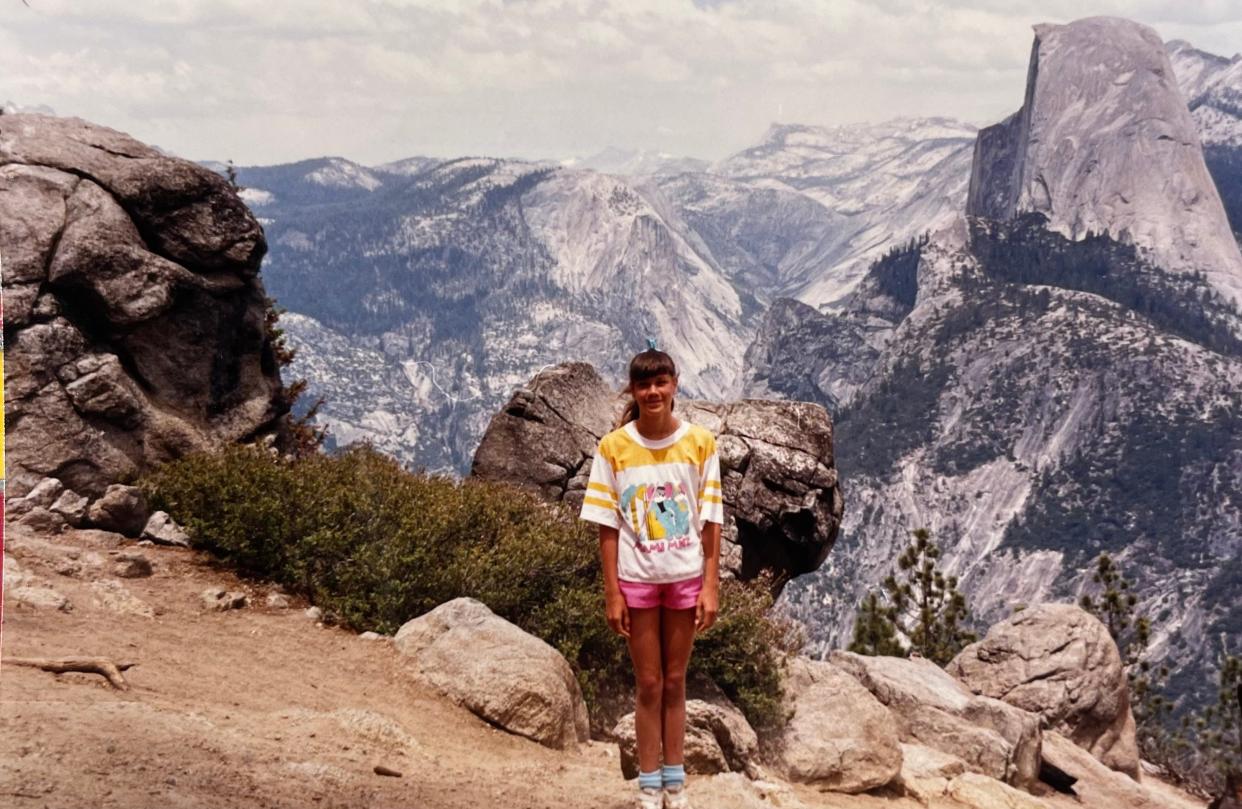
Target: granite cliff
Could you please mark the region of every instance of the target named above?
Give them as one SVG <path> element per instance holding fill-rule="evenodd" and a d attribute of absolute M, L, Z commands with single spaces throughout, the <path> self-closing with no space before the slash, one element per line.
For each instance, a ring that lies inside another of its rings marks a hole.
<path fill-rule="evenodd" d="M 821 401 L 837 415 L 837 458 L 848 493 L 841 543 L 822 569 L 787 586 L 785 606 L 812 627 L 823 652 L 848 642 L 854 606 L 887 571 L 914 528 L 928 527 L 983 622 L 998 620 L 1020 605 L 1075 597 L 1091 587 L 1088 570 L 1099 552 L 1108 551 L 1138 587 L 1139 609 L 1154 621 L 1153 658 L 1175 662 L 1174 692 L 1205 696 L 1222 641 L 1242 627 L 1242 579 L 1238 569 L 1242 480 L 1242 432 L 1237 405 L 1242 387 L 1242 345 L 1237 338 L 1238 310 L 1227 298 L 1238 277 L 1237 250 L 1178 89 L 1168 81 L 1166 53 L 1150 30 L 1126 21 L 1093 18 L 1064 26 L 1038 26 L 1024 110 L 978 136 L 968 217 L 875 263 L 835 318 L 789 304 L 772 308 L 747 356 L 763 361 L 746 372 L 760 389 Z M 807 370 L 800 381 L 772 370 L 790 365 Z"/>
<path fill-rule="evenodd" d="M 260 225 L 220 176 L 198 165 L 166 155 L 119 132 L 76 119 L 30 114 L 0 115 L 0 248 L 4 261 L 5 402 L 8 496 L 22 496 L 45 477 L 55 477 L 80 496 L 97 497 L 112 483 L 134 477 L 154 463 L 227 442 L 250 440 L 278 433 L 280 417 L 288 411 L 272 341 L 265 324 L 266 296 L 258 272 L 267 245 Z"/>
<path fill-rule="evenodd" d="M 1036 25 L 1023 107 L 1006 120 L 980 132 L 976 144 L 967 209 L 969 215 L 1005 221 L 1030 210 L 1047 215 L 1049 228 L 1074 240 L 1099 231 L 1135 245 L 1167 272 L 1204 272 L 1211 287 L 1236 304 L 1242 302 L 1242 256 L 1230 231 L 1220 196 L 1206 166 L 1196 125 L 1161 39 L 1147 26 L 1117 18 L 1093 17 L 1065 25 Z"/>

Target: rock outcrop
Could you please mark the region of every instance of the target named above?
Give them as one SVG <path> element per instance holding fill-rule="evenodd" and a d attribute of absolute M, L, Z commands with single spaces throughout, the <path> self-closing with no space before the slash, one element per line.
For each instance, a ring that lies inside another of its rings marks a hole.
<path fill-rule="evenodd" d="M 488 722 L 556 749 L 572 748 L 588 739 L 588 713 L 577 680 L 568 662 L 551 646 L 491 612 L 482 602 L 466 597 L 451 600 L 404 624 L 393 639 L 396 649 L 407 658 L 409 674 L 435 688 Z"/>
<path fill-rule="evenodd" d="M 832 426 L 823 407 L 807 403 L 771 400 L 749 400 L 720 404 L 677 398 L 675 415 L 712 431 L 717 436 L 727 523 L 723 528 L 722 572 L 748 579 L 766 568 L 777 573 L 778 581 L 814 570 L 824 561 L 836 538 L 843 510 L 843 500 L 833 457 Z M 475 455 L 471 475 L 533 488 L 548 498 L 580 507 L 589 476 L 590 462 L 600 439 L 611 430 L 626 401 L 611 389 L 588 363 L 567 363 L 542 371 L 516 393 L 491 421 Z"/>
<path fill-rule="evenodd" d="M 918 658 L 868 657 L 838 650 L 830 656 L 831 662 L 854 677 L 890 710 L 900 741 L 929 747 L 962 759 L 972 771 L 1020 787 L 1033 785 L 1038 777 L 1041 737 L 1039 717 L 995 699 L 974 695 L 956 680 L 929 660 Z"/>
<path fill-rule="evenodd" d="M 265 325 L 266 296 L 257 272 L 267 244 L 259 224 L 223 178 L 192 162 L 170 157 L 119 132 L 74 118 L 21 114 L 0 116 L 0 251 L 4 256 L 5 405 L 9 496 L 21 496 L 46 476 L 55 478 L 80 495 L 96 499 L 111 483 L 128 481 L 152 465 L 193 451 L 274 431 L 277 420 L 287 411 L 272 342 Z"/>
<path fill-rule="evenodd" d="M 1003 122 L 980 131 L 976 144 L 967 208 L 970 215 L 1005 221 L 1030 210 L 1046 214 L 1052 228 L 1075 240 L 1092 231 L 1131 241 L 1151 254 L 1154 262 L 1170 272 L 1204 272 L 1212 288 L 1242 307 L 1242 255 L 1234 239 L 1219 194 L 1205 164 L 1196 125 L 1181 93 L 1162 40 L 1151 28 L 1122 18 L 1094 17 L 1063 25 L 1037 24 L 1023 107 Z"/>
<path fill-rule="evenodd" d="M 1045 727 L 1058 730 L 1110 767 L 1138 779 L 1139 758 L 1126 676 L 1117 647 L 1104 624 L 1075 605 L 1048 603 L 1028 608 L 989 629 L 984 640 L 966 647 L 946 669 L 975 693 L 994 698 L 1042 716 Z"/>
<path fill-rule="evenodd" d="M 902 762 L 900 776 L 901 785 L 905 793 L 915 798 L 925 805 L 945 794 L 952 780 L 968 771 L 966 763 L 957 757 L 932 748 L 916 744 L 901 744 Z"/>
<path fill-rule="evenodd" d="M 1076 779 L 1072 788 L 1079 803 L 1088 806 L 1113 806 L 1131 809 L 1187 809 L 1201 807 L 1203 803 L 1172 799 L 1167 792 L 1159 793 L 1106 766 L 1087 751 L 1058 732 L 1051 731 L 1044 734 L 1042 757 L 1047 762 Z"/>
<path fill-rule="evenodd" d="M 853 677 L 830 663 L 798 657 L 791 660 L 785 681 L 787 707 L 793 716 L 783 729 L 778 743 L 780 768 L 791 781 L 806 782 L 834 792 L 857 793 L 883 786 L 893 781 L 901 773 L 903 756 L 893 718 L 885 707 Z"/>
<path fill-rule="evenodd" d="M 684 761 L 686 772 L 696 774 L 711 774 L 731 771 L 753 773 L 759 748 L 757 736 L 743 715 L 735 707 L 687 698 L 684 749 Z M 623 717 L 611 731 L 618 741 L 622 774 L 627 779 L 636 778 L 639 774 L 635 721 L 635 714 L 631 712 Z"/>

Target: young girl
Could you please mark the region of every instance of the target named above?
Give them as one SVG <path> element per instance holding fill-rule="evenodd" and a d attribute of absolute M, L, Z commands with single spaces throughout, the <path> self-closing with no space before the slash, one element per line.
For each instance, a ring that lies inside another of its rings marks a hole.
<path fill-rule="evenodd" d="M 627 391 L 633 398 L 615 429 L 599 441 L 580 517 L 598 524 L 605 583 L 606 617 L 609 626 L 627 639 L 637 685 L 635 721 L 640 774 L 638 804 L 641 809 L 687 809 L 683 748 L 685 729 L 685 677 L 695 633 L 705 631 L 715 622 L 718 606 L 720 532 L 724 517 L 715 435 L 673 415 L 678 375 L 672 357 L 650 345 L 630 361 Z"/>

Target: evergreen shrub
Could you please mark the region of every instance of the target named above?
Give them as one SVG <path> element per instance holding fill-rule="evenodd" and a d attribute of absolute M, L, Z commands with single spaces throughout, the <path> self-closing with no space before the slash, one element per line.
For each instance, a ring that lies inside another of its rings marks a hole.
<path fill-rule="evenodd" d="M 254 446 L 234 445 L 215 453 L 196 453 L 160 466 L 138 480 L 154 508 L 165 510 L 188 532 L 195 546 L 211 552 L 246 575 L 275 581 L 324 609 L 325 619 L 358 630 L 393 634 L 402 624 L 451 599 L 468 595 L 485 603 L 493 612 L 552 645 L 571 662 L 592 714 L 605 699 L 624 701 L 633 688 L 632 669 L 624 639 L 611 632 L 604 618 L 603 584 L 596 528 L 577 519 L 577 511 L 512 485 L 412 472 L 368 444 L 360 442 L 337 453 L 284 458 Z M 791 624 L 767 614 L 772 602 L 768 579 L 749 582 L 722 581 L 720 614 L 716 625 L 696 638 L 689 675 L 708 675 L 760 731 L 782 722 L 780 676 L 784 655 L 798 650 L 803 640 Z"/>

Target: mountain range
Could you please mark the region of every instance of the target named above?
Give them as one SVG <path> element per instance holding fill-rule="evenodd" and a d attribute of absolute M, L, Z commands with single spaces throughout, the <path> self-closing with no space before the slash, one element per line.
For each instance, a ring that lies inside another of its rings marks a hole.
<path fill-rule="evenodd" d="M 979 133 L 966 212 L 955 224 L 893 251 L 874 265 L 840 310 L 828 316 L 792 301 L 771 309 L 748 355 L 748 377 L 775 393 L 817 399 L 835 408 L 841 479 L 850 483 L 841 542 L 820 570 L 791 582 L 781 606 L 808 626 L 821 653 L 848 643 L 854 606 L 890 569 L 915 528 L 927 528 L 945 551 L 941 562 L 960 582 L 976 614 L 988 621 L 1042 600 L 1075 600 L 1094 587 L 1090 577 L 1098 554 L 1108 552 L 1135 586 L 1138 610 L 1153 620 L 1152 656 L 1173 663 L 1172 693 L 1207 700 L 1217 654 L 1232 649 L 1242 624 L 1242 411 L 1242 317 L 1237 306 L 1242 260 L 1221 200 L 1204 161 L 1195 118 L 1169 75 L 1170 58 L 1151 30 L 1122 20 L 1094 18 L 1063 26 L 1037 26 L 1026 93 L 1019 112 Z M 1197 74 L 1191 80 L 1215 87 L 1213 79 Z"/>
<path fill-rule="evenodd" d="M 1239 632 L 1242 467 L 1239 225 L 1242 221 L 1242 60 L 1208 54 L 1124 20 L 1096 17 L 1064 26 L 1037 26 L 1027 87 L 1014 90 L 1018 113 L 984 130 L 939 117 L 840 127 L 775 125 L 751 148 L 709 166 L 685 158 L 612 152 L 569 164 L 474 157 L 445 160 L 417 157 L 369 168 L 338 157 L 237 170 L 244 197 L 263 222 L 271 249 L 262 272 L 298 357 L 287 374 L 308 379 L 334 444 L 366 439 L 413 467 L 464 474 L 490 415 L 542 366 L 587 359 L 619 387 L 626 360 L 651 337 L 678 359 L 685 393 L 710 400 L 772 395 L 822 403 L 834 414 L 847 505 L 841 540 L 823 568 L 789 583 L 778 606 L 806 623 L 818 651 L 844 645 L 858 598 L 884 575 L 914 527 L 929 527 L 980 617 L 992 619 L 1026 603 L 1081 594 L 1094 556 L 1108 550 L 1137 583 L 1141 607 L 1155 619 L 1155 654 L 1177 662 L 1180 693 L 1201 693 L 1221 637 Z"/>

